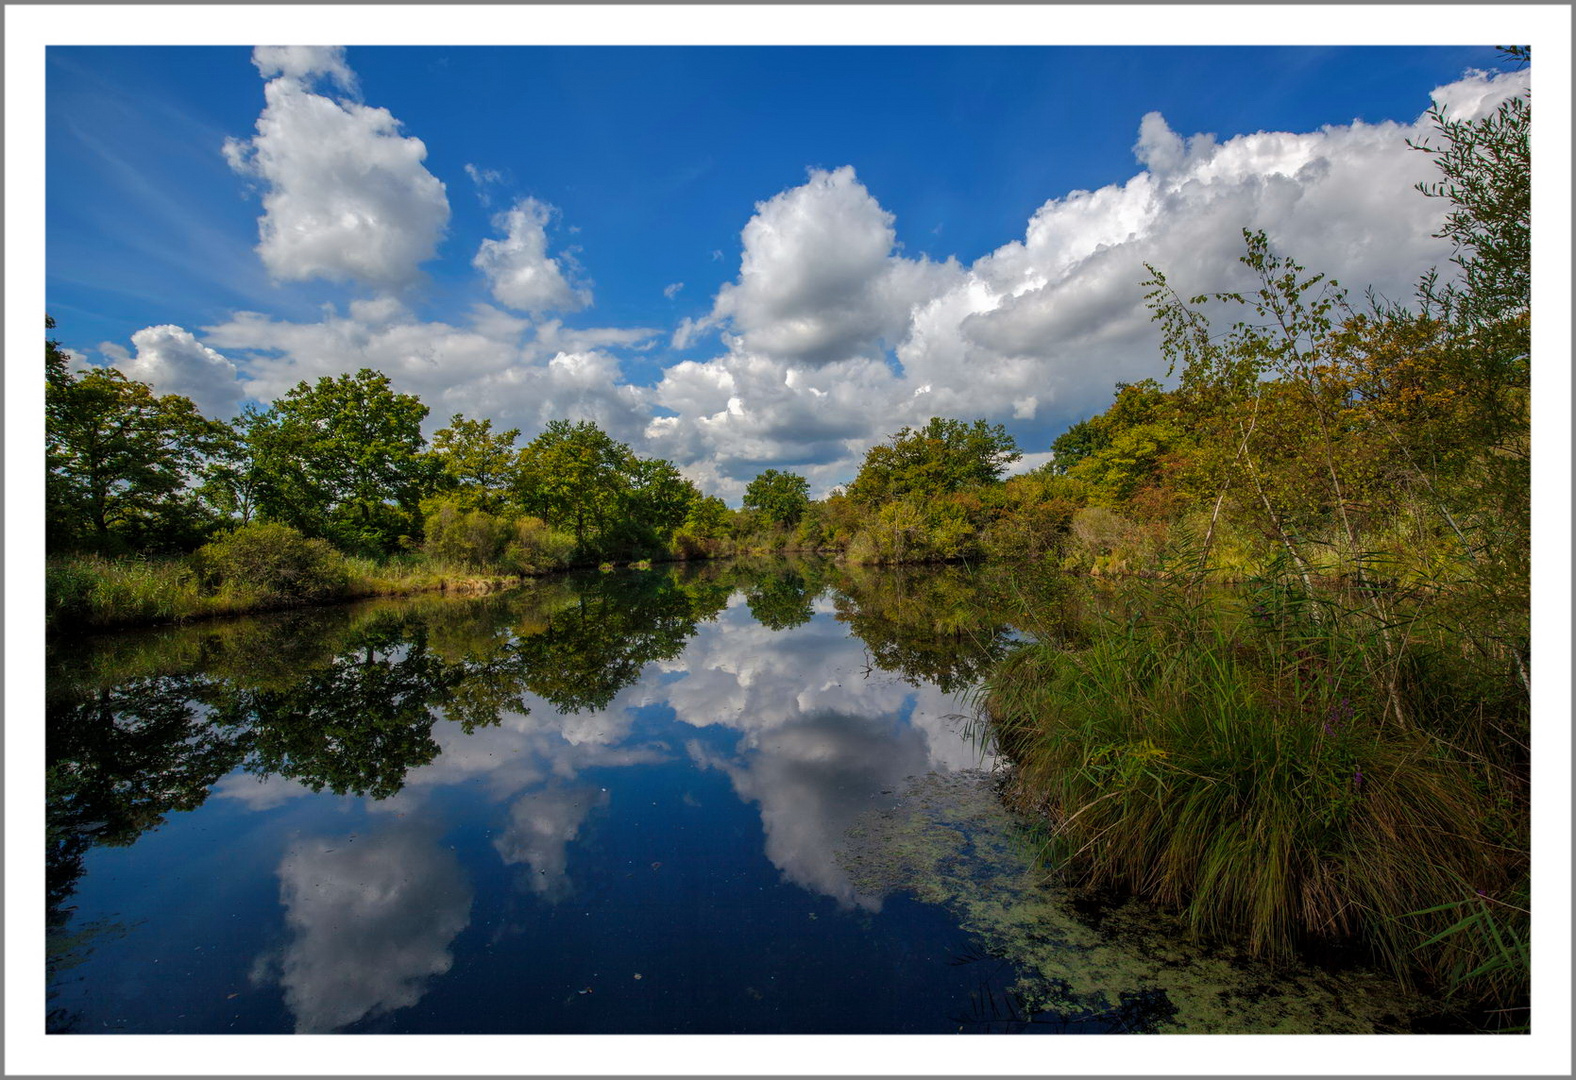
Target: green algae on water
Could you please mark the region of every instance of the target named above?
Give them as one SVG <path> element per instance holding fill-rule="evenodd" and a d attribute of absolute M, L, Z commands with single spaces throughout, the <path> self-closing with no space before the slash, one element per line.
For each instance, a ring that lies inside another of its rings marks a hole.
<path fill-rule="evenodd" d="M 1302 964 L 1272 964 L 1189 939 L 1182 921 L 1147 903 L 1133 899 L 1119 904 L 1091 905 L 1075 890 L 1054 881 L 1036 864 L 1034 843 L 1026 829 L 1000 802 L 986 773 L 974 771 L 913 777 L 893 804 L 867 812 L 849 829 L 839 858 L 857 890 L 870 895 L 904 891 L 954 911 L 963 929 L 978 936 L 987 952 L 1011 963 L 1020 973 L 1010 990 L 1025 1014 L 1089 1017 L 1114 1014 L 1132 1002 L 1165 1000 L 1170 1006 L 1152 1010 L 1148 1030 L 1175 1033 L 1377 1033 L 1409 1031 L 1411 1018 L 1429 1010 L 1429 1003 L 1380 973 L 1356 969 L 1333 971 Z"/>

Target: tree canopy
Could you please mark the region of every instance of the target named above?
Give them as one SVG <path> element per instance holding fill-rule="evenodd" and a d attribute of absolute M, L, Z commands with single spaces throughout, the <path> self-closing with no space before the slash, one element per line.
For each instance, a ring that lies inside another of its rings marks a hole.
<path fill-rule="evenodd" d="M 491 419 L 470 420 L 456 413 L 448 426 L 434 433 L 431 452 L 440 468 L 439 485 L 458 496 L 458 504 L 465 509 L 479 509 L 494 513 L 501 509 L 514 483 L 519 454 L 515 444 L 521 434 L 518 427 L 494 434 Z"/>
<path fill-rule="evenodd" d="M 886 442 L 868 450 L 858 474 L 848 490 L 848 496 L 858 503 L 873 505 L 910 495 L 931 496 L 955 492 L 999 481 L 1007 466 L 1023 456 L 1002 424 L 991 425 L 981 418 L 970 424 L 954 419 L 932 418 L 923 428 L 903 428 Z"/>
<path fill-rule="evenodd" d="M 790 527 L 796 525 L 809 505 L 809 483 L 806 478 L 790 472 L 767 469 L 750 482 L 742 499 L 744 508 L 758 511 L 771 521 L 779 525 Z"/>
<path fill-rule="evenodd" d="M 251 436 L 260 474 L 259 508 L 270 518 L 290 524 L 309 536 L 326 538 L 345 549 L 383 555 L 399 549 L 403 540 L 420 536 L 418 506 L 436 480 L 420 427 L 429 410 L 416 396 L 395 392 L 387 376 L 368 368 L 354 374 L 299 383 L 253 426 Z"/>
<path fill-rule="evenodd" d="M 83 546 L 102 551 L 166 549 L 190 544 L 201 532 L 203 510 L 192 488 L 219 436 L 221 426 L 202 417 L 190 399 L 177 395 L 157 395 L 145 384 L 130 380 L 112 367 L 73 374 L 57 342 L 46 341 L 46 481 L 47 527 L 52 546 Z"/>

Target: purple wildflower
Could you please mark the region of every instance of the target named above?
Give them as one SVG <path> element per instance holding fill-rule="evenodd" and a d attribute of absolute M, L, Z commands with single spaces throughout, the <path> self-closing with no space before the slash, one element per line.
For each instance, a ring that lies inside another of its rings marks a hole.
<path fill-rule="evenodd" d="M 1327 710 L 1324 722 L 1324 733 L 1329 734 L 1352 719 L 1354 711 L 1347 698 L 1343 696 L 1338 703 L 1330 706 Z"/>

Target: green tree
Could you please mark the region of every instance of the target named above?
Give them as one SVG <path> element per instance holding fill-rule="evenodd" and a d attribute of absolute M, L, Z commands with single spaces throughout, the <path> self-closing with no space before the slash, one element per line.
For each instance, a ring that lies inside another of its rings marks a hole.
<path fill-rule="evenodd" d="M 515 444 L 521 432 L 517 427 L 494 434 L 491 419 L 469 420 L 462 414 L 454 414 L 449 426 L 434 433 L 431 452 L 439 464 L 443 486 L 459 498 L 459 505 L 466 510 L 477 509 L 493 514 L 499 513 L 510 496 L 518 455 Z"/>
<path fill-rule="evenodd" d="M 700 538 L 713 539 L 724 537 L 729 529 L 731 513 L 723 500 L 715 496 L 704 496 L 692 502 L 687 511 L 684 528 Z"/>
<path fill-rule="evenodd" d="M 402 539 L 420 535 L 419 503 L 435 483 L 434 470 L 420 427 L 429 409 L 414 395 L 396 393 L 386 375 L 363 368 L 354 375 L 320 378 L 315 385 L 302 381 L 275 404 L 271 412 L 257 422 L 250 432 L 261 475 L 257 504 L 266 517 L 292 525 L 308 535 L 325 538 L 344 549 L 382 555 L 399 549 Z"/>
<path fill-rule="evenodd" d="M 674 534 L 671 541 L 672 554 L 681 559 L 716 555 L 722 551 L 724 538 L 730 533 L 734 515 L 720 498 L 713 496 L 698 496 L 689 504 L 683 524 Z"/>
<path fill-rule="evenodd" d="M 50 547 L 83 545 L 100 550 L 189 547 L 201 541 L 206 520 L 194 487 L 221 427 L 203 417 L 189 399 L 178 395 L 155 395 L 149 385 L 129 379 L 112 367 L 71 374 L 56 341 L 46 342 L 46 492 Z"/>
<path fill-rule="evenodd" d="M 1008 465 L 1022 457 L 1014 440 L 1001 424 L 991 425 L 981 418 L 970 424 L 955 419 L 933 418 L 922 428 L 905 427 L 886 442 L 869 449 L 858 474 L 848 490 L 849 499 L 866 506 L 878 505 L 910 494 L 932 497 L 998 481 Z"/>
<path fill-rule="evenodd" d="M 67 391 L 71 383 L 68 355 L 62 351 L 57 340 L 46 338 L 46 520 L 46 536 L 51 547 L 70 538 L 73 532 L 69 497 L 54 444 L 54 433 L 63 426 L 63 411 L 68 399 Z M 56 325 L 54 318 L 46 314 L 46 330 L 53 330 Z"/>
<path fill-rule="evenodd" d="M 551 525 L 572 532 L 582 553 L 592 553 L 603 533 L 613 524 L 629 489 L 633 455 L 629 447 L 603 432 L 594 422 L 554 420 L 520 452 L 517 477 L 517 498 L 527 511 L 541 517 Z"/>
<path fill-rule="evenodd" d="M 761 473 L 747 486 L 742 505 L 747 509 L 755 510 L 777 525 L 792 528 L 802 518 L 810 503 L 808 479 L 796 474 L 771 468 Z"/>
<path fill-rule="evenodd" d="M 1086 458 L 1109 445 L 1109 434 L 1100 416 L 1079 420 L 1054 440 L 1051 449 L 1053 454 L 1052 467 L 1057 474 L 1063 474 Z"/>
<path fill-rule="evenodd" d="M 1163 332 L 1163 348 L 1173 370 L 1181 369 L 1180 405 L 1192 430 L 1199 433 L 1199 469 L 1214 492 L 1213 506 L 1200 560 L 1206 559 L 1228 491 L 1241 493 L 1236 506 L 1261 534 L 1275 539 L 1311 594 L 1313 569 L 1310 545 L 1321 527 L 1331 523 L 1341 531 L 1346 558 L 1355 558 L 1360 547 L 1353 503 L 1367 473 L 1365 446 L 1349 424 L 1349 387 L 1338 368 L 1340 320 L 1349 310 L 1339 284 L 1271 251 L 1265 232 L 1243 229 L 1246 251 L 1239 259 L 1257 278 L 1259 288 L 1249 293 L 1223 293 L 1183 300 L 1151 266 L 1148 299 Z M 1222 338 L 1215 338 L 1199 306 L 1212 301 L 1249 313 Z"/>
<path fill-rule="evenodd" d="M 263 478 L 258 457 L 259 440 L 256 435 L 259 426 L 268 422 L 265 414 L 248 405 L 239 416 L 217 427 L 214 440 L 204 468 L 199 495 L 223 517 L 239 527 L 250 523 L 256 511 Z"/>
<path fill-rule="evenodd" d="M 1452 207 L 1438 236 L 1453 241 L 1453 261 L 1461 270 L 1461 281 L 1433 294 L 1435 299 L 1449 301 L 1457 316 L 1468 322 L 1496 322 L 1530 306 L 1530 139 L 1531 111 L 1530 94 L 1508 98 L 1493 114 L 1469 121 L 1452 118 L 1443 106 L 1436 105 L 1428 114 L 1443 144 L 1435 147 L 1426 140 L 1408 145 L 1432 156 L 1442 179 L 1417 185 L 1425 196 L 1446 199 Z M 1519 63 L 1530 63 L 1530 47 L 1505 47 L 1506 58 Z"/>
<path fill-rule="evenodd" d="M 46 384 L 51 387 L 62 386 L 70 380 L 69 365 L 69 356 L 60 349 L 60 343 L 53 339 L 46 339 Z M 56 329 L 56 321 L 46 313 L 46 330 Z"/>
<path fill-rule="evenodd" d="M 654 533 L 659 542 L 665 543 L 687 520 L 691 506 L 702 499 L 700 491 L 668 460 L 657 458 L 647 459 L 632 457 L 628 467 L 629 485 L 625 500 L 624 516 Z"/>
<path fill-rule="evenodd" d="M 1056 473 L 1079 479 L 1092 485 L 1099 502 L 1116 503 L 1130 499 L 1140 487 L 1160 482 L 1166 459 L 1187 440 L 1169 396 L 1155 379 L 1146 379 L 1134 384 L 1118 383 L 1112 406 L 1104 413 L 1076 425 L 1054 443 Z M 1070 463 L 1064 464 L 1064 448 L 1069 450 Z"/>

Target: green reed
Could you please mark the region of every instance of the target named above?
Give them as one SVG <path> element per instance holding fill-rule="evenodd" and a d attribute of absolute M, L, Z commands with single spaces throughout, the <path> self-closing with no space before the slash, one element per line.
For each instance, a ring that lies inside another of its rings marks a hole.
<path fill-rule="evenodd" d="M 1178 910 L 1200 935 L 1239 941 L 1259 955 L 1284 958 L 1313 943 L 1360 941 L 1402 978 L 1420 978 L 1475 1002 L 1514 1007 L 1526 992 L 1524 905 L 1509 899 L 1526 884 L 1526 789 L 1513 747 L 1483 732 L 1486 726 L 1515 731 L 1520 720 L 1481 694 L 1481 673 L 1462 660 L 1447 627 L 1428 620 L 1425 606 L 1346 591 L 1315 598 L 1272 574 L 1231 593 L 1208 588 L 1173 564 L 1152 579 L 1130 582 L 1073 638 L 1064 633 L 1018 649 L 993 669 L 978 699 L 1000 746 L 1014 764 L 1013 795 L 1047 821 L 1047 862 L 1079 881 L 1131 891 Z"/>

